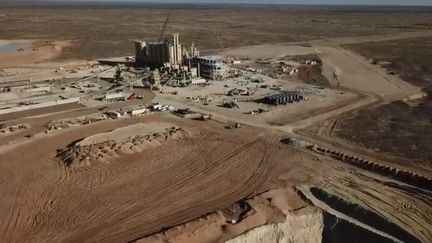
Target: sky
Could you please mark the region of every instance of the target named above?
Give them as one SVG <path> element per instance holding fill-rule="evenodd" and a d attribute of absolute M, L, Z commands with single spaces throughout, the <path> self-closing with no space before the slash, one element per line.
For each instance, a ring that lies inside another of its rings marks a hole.
<path fill-rule="evenodd" d="M 127 2 L 140 2 L 144 3 L 148 2 L 157 3 L 220 3 L 235 3 L 258 4 L 314 4 L 321 5 L 319 4 L 328 5 L 389 5 L 422 6 L 432 6 L 432 0 L 124 0 Z M 121 2 L 121 0 L 49 0 L 47 1 L 54 2 L 117 2 Z M 14 0 L 13 2 L 17 3 L 22 2 L 45 2 L 48 0 Z M 10 0 L 0 0 L 0 3 L 4 1 L 10 2 Z"/>

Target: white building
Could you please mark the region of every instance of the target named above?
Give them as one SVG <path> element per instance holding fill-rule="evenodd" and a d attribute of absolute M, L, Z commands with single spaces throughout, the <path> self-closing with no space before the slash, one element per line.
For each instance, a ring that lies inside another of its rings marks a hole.
<path fill-rule="evenodd" d="M 118 93 L 113 93 L 105 94 L 103 99 L 106 101 L 117 101 L 121 100 L 122 101 L 126 100 L 126 95 L 122 92 Z"/>
<path fill-rule="evenodd" d="M 227 77 L 228 75 L 227 67 L 225 63 L 223 63 L 222 58 L 219 56 L 205 56 L 201 57 L 197 57 L 199 73 L 201 77 L 213 80 L 219 80 Z"/>

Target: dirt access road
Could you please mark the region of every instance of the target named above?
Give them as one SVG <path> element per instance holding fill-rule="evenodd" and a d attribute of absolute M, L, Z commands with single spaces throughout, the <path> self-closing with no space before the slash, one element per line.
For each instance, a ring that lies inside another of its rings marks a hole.
<path fill-rule="evenodd" d="M 404 81 L 397 76 L 389 74 L 386 70 L 376 65 L 371 64 L 371 62 L 362 56 L 341 47 L 341 45 L 346 44 L 359 43 L 377 41 L 386 41 L 429 36 L 432 36 L 432 31 L 425 31 L 421 32 L 413 32 L 390 35 L 353 38 L 330 39 L 326 41 L 320 41 L 312 42 L 312 44 L 323 61 L 324 64 L 323 69 L 324 74 L 333 85 L 370 93 L 381 96 L 386 101 L 392 101 L 407 98 L 422 93 L 421 89 L 410 84 Z"/>
<path fill-rule="evenodd" d="M 432 36 L 432 31 L 423 31 L 421 32 L 411 32 L 392 35 L 374 36 L 369 37 L 349 38 L 332 39 L 314 42 L 312 43 L 320 54 L 324 62 L 324 73 L 333 84 L 342 86 L 348 89 L 359 90 L 367 97 L 357 106 L 352 105 L 351 109 L 347 109 L 343 112 L 334 112 L 333 115 L 319 121 L 314 117 L 309 120 L 315 120 L 309 124 L 315 124 L 312 128 L 299 130 L 298 127 L 296 132 L 300 138 L 331 148 L 337 148 L 343 151 L 379 161 L 383 163 L 389 162 L 405 169 L 414 170 L 420 173 L 430 176 L 432 171 L 431 168 L 423 166 L 419 164 L 408 163 L 382 154 L 377 154 L 341 140 L 333 135 L 333 129 L 337 124 L 339 118 L 343 113 L 361 110 L 371 106 L 404 99 L 409 99 L 423 93 L 420 88 L 412 85 L 402 80 L 399 76 L 390 74 L 384 69 L 377 65 L 373 65 L 370 61 L 356 53 L 343 48 L 339 45 L 375 41 L 385 41 Z M 333 72 L 338 73 L 338 80 L 333 79 Z"/>

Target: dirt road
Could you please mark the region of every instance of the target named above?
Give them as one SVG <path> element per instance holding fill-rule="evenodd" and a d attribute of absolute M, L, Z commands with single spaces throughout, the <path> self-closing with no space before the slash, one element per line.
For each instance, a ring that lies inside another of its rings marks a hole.
<path fill-rule="evenodd" d="M 395 100 L 409 97 L 416 94 L 421 93 L 420 89 L 412 85 L 411 85 L 394 75 L 387 74 L 386 71 L 375 65 L 370 64 L 366 59 L 356 54 L 335 45 L 330 45 L 320 44 L 315 47 L 324 62 L 324 70 L 327 70 L 325 74 L 329 80 L 332 80 L 333 84 L 347 88 L 372 93 L 381 96 L 387 101 Z M 333 70 L 333 73 L 338 76 L 336 80 L 333 75 L 333 74 L 329 70 Z"/>

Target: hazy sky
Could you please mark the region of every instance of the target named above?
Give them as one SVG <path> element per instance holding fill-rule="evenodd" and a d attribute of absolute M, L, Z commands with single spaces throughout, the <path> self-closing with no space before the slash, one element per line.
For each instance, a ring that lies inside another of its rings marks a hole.
<path fill-rule="evenodd" d="M 304 1 L 298 0 L 158 0 L 124 0 L 127 2 L 147 2 L 170 3 L 192 2 L 197 3 L 255 3 L 288 4 L 320 4 L 343 5 L 411 5 L 432 6 L 432 0 L 302 0 Z M 83 2 L 87 1 L 92 2 L 121 2 L 121 0 L 47 0 L 53 2 L 73 2 L 79 1 Z M 28 2 L 30 1 L 39 2 L 48 1 L 46 0 L 14 0 L 13 2 Z M 0 0 L 0 3 L 6 1 L 11 2 L 11 0 Z"/>

